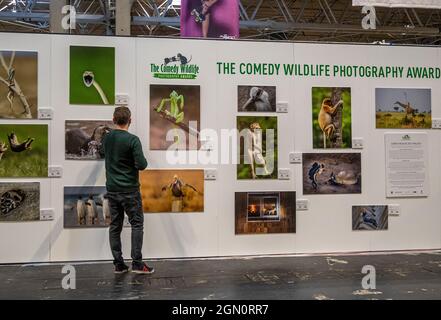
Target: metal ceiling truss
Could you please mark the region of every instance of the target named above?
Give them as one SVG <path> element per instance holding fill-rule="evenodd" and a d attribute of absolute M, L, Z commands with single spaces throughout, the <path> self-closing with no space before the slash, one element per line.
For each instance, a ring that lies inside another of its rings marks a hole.
<path fill-rule="evenodd" d="M 360 7 L 352 7 L 352 0 L 240 0 L 239 5 L 241 37 L 249 39 L 301 40 L 314 41 L 368 42 L 383 41 L 393 43 L 440 44 L 441 10 L 404 8 L 376 8 L 377 16 L 377 30 L 364 30 L 361 26 L 362 15 Z M 180 25 L 180 1 L 172 0 L 135 0 L 131 9 L 132 35 L 157 35 L 178 36 Z M 50 1 L 26 0 L 0 0 L 0 31 L 24 31 L 49 32 Z M 77 14 L 77 28 L 71 33 L 109 35 L 115 34 L 115 20 L 117 16 L 115 9 L 115 2 L 128 0 L 76 0 L 67 2 L 75 7 Z"/>

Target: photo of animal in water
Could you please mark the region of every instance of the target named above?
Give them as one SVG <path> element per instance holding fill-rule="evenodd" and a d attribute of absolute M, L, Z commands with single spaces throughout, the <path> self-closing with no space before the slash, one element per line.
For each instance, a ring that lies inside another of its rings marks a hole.
<path fill-rule="evenodd" d="M 361 193 L 361 153 L 303 153 L 303 194 L 357 194 Z"/>
<path fill-rule="evenodd" d="M 314 87 L 312 90 L 312 113 L 313 135 L 313 149 L 327 149 L 352 148 L 351 95 L 351 88 L 326 87 Z"/>
<path fill-rule="evenodd" d="M 168 150 L 173 144 L 174 150 L 179 149 L 187 150 L 191 148 L 198 149 L 199 145 L 198 141 L 200 128 L 200 87 L 188 85 L 150 85 L 150 150 Z M 190 135 L 195 142 L 194 146 L 190 144 Z M 169 135 L 169 141 L 167 141 L 167 135 Z"/>
<path fill-rule="evenodd" d="M 428 129 L 432 128 L 432 112 L 431 89 L 413 89 L 391 88 L 376 88 L 375 92 L 376 114 L 376 128 L 405 129 Z"/>
<path fill-rule="evenodd" d="M 67 120 L 65 123 L 65 160 L 98 160 L 103 159 L 104 155 L 103 144 L 104 137 L 115 127 L 112 121 L 88 120 Z"/>
<path fill-rule="evenodd" d="M 48 125 L 20 124 L 0 124 L 0 177 L 48 177 Z"/>
<path fill-rule="evenodd" d="M 382 205 L 370 205 L 368 206 L 352 206 L 352 228 L 355 232 L 355 230 L 388 230 L 388 206 Z"/>
<path fill-rule="evenodd" d="M 107 192 L 105 186 L 66 186 L 64 189 L 64 228 L 70 228 L 105 227 L 109 225 L 111 220 L 109 204 L 106 194 Z"/>
<path fill-rule="evenodd" d="M 257 117 L 241 116 L 237 118 L 237 126 L 240 136 L 238 149 L 240 153 L 239 162 L 237 166 L 237 179 L 277 179 L 278 175 L 278 164 L 277 166 L 278 156 L 277 127 L 277 117 Z"/>
<path fill-rule="evenodd" d="M 235 192 L 235 234 L 259 234 L 282 233 L 296 233 L 296 192 L 277 192 Z"/>
<path fill-rule="evenodd" d="M 36 182 L 22 183 L 11 183 L 0 183 L 0 222 L 12 222 L 35 221 L 40 220 L 40 183 Z"/>
<path fill-rule="evenodd" d="M 113 105 L 115 102 L 115 48 L 109 47 L 71 46 L 70 49 L 70 104 L 77 105 Z"/>
<path fill-rule="evenodd" d="M 238 86 L 238 112 L 276 112 L 276 86 Z"/>
<path fill-rule="evenodd" d="M 140 172 L 140 176 L 141 192 L 143 204 L 143 209 L 144 213 L 177 213 L 204 212 L 204 170 L 146 170 Z"/>
<path fill-rule="evenodd" d="M 30 51 L 0 51 L 0 118 L 15 119 L 36 119 L 38 116 L 38 53 Z"/>

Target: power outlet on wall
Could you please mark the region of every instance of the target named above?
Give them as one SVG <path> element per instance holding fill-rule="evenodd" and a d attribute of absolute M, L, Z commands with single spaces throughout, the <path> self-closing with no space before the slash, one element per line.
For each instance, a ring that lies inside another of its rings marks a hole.
<path fill-rule="evenodd" d="M 363 149 L 364 145 L 364 139 L 362 138 L 353 138 L 352 141 L 352 148 L 355 149 Z"/>
<path fill-rule="evenodd" d="M 291 174 L 291 170 L 289 169 L 279 169 L 278 172 L 278 179 L 281 180 L 290 180 Z"/>
<path fill-rule="evenodd" d="M 302 153 L 298 152 L 291 152 L 289 155 L 289 163 L 292 164 L 301 164 L 302 162 Z"/>
<path fill-rule="evenodd" d="M 54 112 L 52 108 L 39 108 L 38 111 L 38 119 L 43 120 L 51 120 L 53 117 L 53 112 Z"/>
<path fill-rule="evenodd" d="M 40 209 L 40 220 L 43 221 L 49 221 L 54 219 L 54 210 L 51 208 L 47 208 L 49 209 Z"/>
<path fill-rule="evenodd" d="M 217 180 L 217 170 L 215 169 L 207 169 L 205 170 L 204 171 L 204 179 L 207 180 Z"/>
<path fill-rule="evenodd" d="M 309 200 L 305 199 L 297 199 L 296 204 L 296 210 L 299 211 L 305 211 L 309 210 Z"/>
<path fill-rule="evenodd" d="M 115 97 L 115 105 L 124 106 L 125 106 L 129 105 L 130 99 L 128 94 L 117 94 Z"/>
<path fill-rule="evenodd" d="M 432 118 L 432 129 L 441 129 L 441 119 L 439 118 Z"/>
<path fill-rule="evenodd" d="M 49 166 L 48 171 L 48 177 L 53 178 L 61 178 L 63 173 L 63 169 L 62 166 Z"/>
<path fill-rule="evenodd" d="M 278 102 L 277 101 L 276 108 L 276 112 L 279 113 L 288 113 L 289 106 L 288 102 L 282 101 Z"/>
<path fill-rule="evenodd" d="M 388 205 L 388 215 L 391 216 L 399 216 L 401 213 L 401 209 L 400 205 L 396 204 L 391 204 L 393 205 Z"/>

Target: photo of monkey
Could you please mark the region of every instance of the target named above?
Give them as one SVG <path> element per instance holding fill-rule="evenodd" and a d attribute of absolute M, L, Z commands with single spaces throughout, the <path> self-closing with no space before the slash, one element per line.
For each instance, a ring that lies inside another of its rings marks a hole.
<path fill-rule="evenodd" d="M 352 230 L 388 230 L 388 206 L 382 205 L 372 205 L 368 206 L 352 206 Z"/>
<path fill-rule="evenodd" d="M 140 173 L 140 188 L 142 197 L 144 213 L 199 213 L 204 212 L 204 170 L 166 170 L 161 169 L 159 170 L 145 170 Z"/>
<path fill-rule="evenodd" d="M 199 149 L 200 145 L 198 141 L 200 128 L 200 87 L 189 85 L 150 85 L 150 150 L 167 150 L 171 148 L 174 150 L 180 150 Z"/>
<path fill-rule="evenodd" d="M 66 120 L 65 125 L 65 160 L 98 160 L 103 159 L 104 155 L 103 145 L 102 145 L 104 138 L 114 127 L 113 121 L 87 120 Z"/>
<path fill-rule="evenodd" d="M 106 196 L 107 192 L 105 186 L 66 186 L 64 189 L 64 228 L 90 228 L 105 227 L 110 224 L 111 218 L 108 200 Z"/>
<path fill-rule="evenodd" d="M 235 234 L 259 234 L 282 233 L 296 233 L 296 192 L 235 192 Z"/>
<path fill-rule="evenodd" d="M 277 179 L 278 175 L 278 157 L 277 124 L 277 117 L 263 117 L 239 116 L 237 119 L 237 127 L 239 134 L 238 144 L 239 153 L 239 162 L 237 166 L 237 179 Z"/>
<path fill-rule="evenodd" d="M 276 86 L 238 86 L 238 112 L 276 112 Z"/>
<path fill-rule="evenodd" d="M 48 177 L 48 125 L 20 124 L 0 124 L 0 177 Z"/>
<path fill-rule="evenodd" d="M 431 89 L 412 89 L 390 88 L 376 88 L 375 92 L 376 114 L 376 128 L 401 129 L 428 129 L 432 128 L 432 116 L 431 111 L 432 107 L 431 96 Z"/>
<path fill-rule="evenodd" d="M 302 158 L 303 169 L 303 194 L 361 194 L 361 153 L 304 153 Z"/>
<path fill-rule="evenodd" d="M 352 148 L 351 109 L 351 88 L 323 87 L 314 87 L 312 90 L 312 113 L 313 135 L 313 149 L 327 149 Z"/>
<path fill-rule="evenodd" d="M 24 183 L 11 183 L 0 183 L 0 222 L 12 222 L 35 221 L 40 221 L 40 183 L 36 182 Z"/>
<path fill-rule="evenodd" d="M 0 118 L 13 119 L 36 119 L 38 116 L 38 52 L 16 51 L 0 51 Z"/>

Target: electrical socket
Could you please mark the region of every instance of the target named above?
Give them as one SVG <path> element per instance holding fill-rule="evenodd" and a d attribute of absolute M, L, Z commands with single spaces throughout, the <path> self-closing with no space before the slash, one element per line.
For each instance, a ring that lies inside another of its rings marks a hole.
<path fill-rule="evenodd" d="M 214 181 L 212 180 L 217 180 L 217 170 L 215 169 L 208 169 L 204 170 L 204 178 L 205 180 L 209 180 Z"/>
<path fill-rule="evenodd" d="M 53 114 L 54 110 L 51 108 L 39 108 L 38 111 L 38 119 L 43 120 L 51 120 L 53 118 Z"/>
<path fill-rule="evenodd" d="M 290 180 L 291 174 L 291 170 L 289 169 L 279 169 L 278 172 L 278 179 L 281 180 Z"/>
<path fill-rule="evenodd" d="M 276 112 L 279 113 L 288 113 L 289 106 L 288 102 L 280 101 L 281 102 L 277 102 L 276 107 Z"/>
<path fill-rule="evenodd" d="M 309 200 L 305 199 L 297 199 L 296 204 L 296 211 L 305 211 L 309 210 Z"/>
<path fill-rule="evenodd" d="M 362 138 L 353 138 L 352 141 L 352 148 L 355 149 L 363 149 L 364 147 L 364 139 Z"/>
<path fill-rule="evenodd" d="M 53 178 L 61 178 L 63 173 L 63 169 L 62 166 L 49 166 L 48 171 L 48 177 Z"/>
<path fill-rule="evenodd" d="M 117 94 L 115 97 L 115 105 L 125 106 L 129 105 L 130 99 L 128 94 Z"/>
<path fill-rule="evenodd" d="M 432 129 L 441 129 L 441 119 L 439 118 L 432 118 Z"/>
<path fill-rule="evenodd" d="M 40 209 L 40 221 L 49 221 L 54 219 L 54 211 L 51 207 L 50 209 Z"/>
<path fill-rule="evenodd" d="M 391 216 L 399 216 L 401 213 L 401 209 L 400 205 L 396 204 L 391 204 L 393 205 L 388 205 L 388 215 Z"/>
<path fill-rule="evenodd" d="M 291 152 L 289 155 L 289 163 L 292 164 L 301 164 L 302 162 L 302 153 L 298 152 Z"/>

